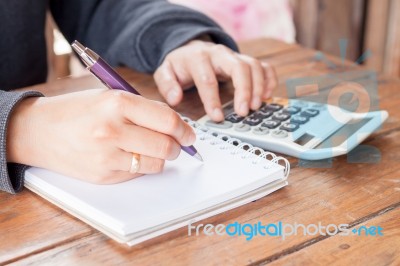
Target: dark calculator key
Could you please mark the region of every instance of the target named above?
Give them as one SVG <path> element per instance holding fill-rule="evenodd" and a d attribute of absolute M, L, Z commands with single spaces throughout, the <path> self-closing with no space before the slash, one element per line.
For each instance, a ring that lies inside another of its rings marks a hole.
<path fill-rule="evenodd" d="M 251 113 L 253 114 L 250 114 L 246 117 L 249 118 L 256 118 L 255 113 Z"/>
<path fill-rule="evenodd" d="M 262 121 L 262 119 L 257 118 L 247 117 L 243 122 L 243 123 L 251 126 L 255 126 L 261 123 Z"/>
<path fill-rule="evenodd" d="M 259 109 L 262 111 L 273 111 L 273 112 L 281 110 L 283 107 L 282 105 L 273 103 L 271 104 L 267 104 L 261 108 Z"/>
<path fill-rule="evenodd" d="M 284 108 L 282 111 L 282 113 L 289 114 L 295 114 L 301 111 L 301 108 L 300 107 L 291 106 Z"/>
<path fill-rule="evenodd" d="M 263 127 L 265 127 L 271 129 L 277 128 L 280 124 L 281 123 L 280 121 L 272 120 L 268 120 L 264 121 L 261 125 Z"/>
<path fill-rule="evenodd" d="M 255 115 L 255 111 L 251 110 L 249 110 L 249 112 L 247 116 L 244 118 L 256 118 Z"/>
<path fill-rule="evenodd" d="M 319 111 L 315 109 L 307 109 L 300 113 L 301 116 L 310 117 L 314 117 L 318 115 L 319 113 Z"/>
<path fill-rule="evenodd" d="M 294 124 L 284 123 L 286 124 L 281 124 L 283 125 L 279 128 L 282 130 L 285 130 L 289 132 L 293 132 L 299 128 L 299 125 L 298 124 Z"/>
<path fill-rule="evenodd" d="M 290 122 L 293 123 L 297 124 L 301 125 L 299 124 L 304 124 L 308 122 L 309 120 L 309 118 L 305 116 L 293 116 L 292 118 L 291 116 Z"/>
<path fill-rule="evenodd" d="M 236 114 L 237 113 L 233 113 L 229 115 L 224 119 L 227 121 L 234 123 L 238 123 L 242 121 L 245 117 L 242 117 Z"/>
<path fill-rule="evenodd" d="M 272 116 L 273 112 L 271 111 L 262 111 L 260 110 L 256 112 L 251 116 L 254 116 L 255 118 L 264 119 L 269 117 Z"/>
<path fill-rule="evenodd" d="M 291 116 L 289 114 L 279 113 L 275 113 L 273 117 L 272 118 L 272 119 L 282 121 L 284 121 L 290 118 Z"/>

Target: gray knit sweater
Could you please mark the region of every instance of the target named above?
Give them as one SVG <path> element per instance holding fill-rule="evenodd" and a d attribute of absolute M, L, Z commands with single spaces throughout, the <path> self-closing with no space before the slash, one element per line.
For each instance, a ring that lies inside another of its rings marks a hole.
<path fill-rule="evenodd" d="M 199 13 L 189 9 L 171 4 L 163 0 L 14 0 L 0 0 L 0 142 L 0 190 L 15 193 L 22 189 L 24 172 L 28 166 L 6 162 L 6 142 L 7 126 L 11 112 L 18 102 L 28 97 L 43 96 L 37 92 L 14 92 L 13 89 L 24 87 L 44 82 L 47 75 L 46 49 L 44 31 L 46 9 L 49 8 L 58 26 L 69 42 L 76 39 L 96 51 L 112 65 L 124 65 L 142 72 L 153 72 L 169 52 L 190 40 L 207 33 L 214 42 L 224 44 L 234 49 L 238 49 L 232 39 L 227 35 L 209 18 Z"/>

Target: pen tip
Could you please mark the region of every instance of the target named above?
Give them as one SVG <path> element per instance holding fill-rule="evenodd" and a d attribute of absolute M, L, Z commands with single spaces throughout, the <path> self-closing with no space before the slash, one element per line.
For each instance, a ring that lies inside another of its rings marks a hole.
<path fill-rule="evenodd" d="M 202 156 L 198 153 L 197 152 L 194 156 L 195 158 L 202 162 L 203 162 L 203 160 Z"/>

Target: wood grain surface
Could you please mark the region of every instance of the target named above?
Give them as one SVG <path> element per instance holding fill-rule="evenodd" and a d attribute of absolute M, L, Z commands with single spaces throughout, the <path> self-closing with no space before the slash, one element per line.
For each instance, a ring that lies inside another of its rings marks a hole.
<path fill-rule="evenodd" d="M 0 223 L 1 240 L 0 245 L 0 263 L 55 265 L 113 265 L 117 264 L 140 265 L 219 265 L 223 264 L 238 265 L 246 264 L 305 265 L 335 263 L 339 265 L 394 265 L 399 264 L 400 228 L 400 80 L 377 75 L 380 107 L 389 111 L 390 117 L 384 126 L 365 141 L 364 145 L 373 146 L 381 152 L 381 159 L 377 164 L 348 163 L 348 156 L 341 156 L 319 165 L 290 157 L 292 169 L 288 186 L 255 202 L 205 220 L 201 223 L 226 224 L 233 222 L 246 223 L 274 223 L 280 221 L 286 223 L 321 224 L 348 224 L 350 228 L 366 225 L 380 225 L 383 229 L 384 236 L 306 236 L 302 235 L 292 236 L 284 240 L 278 237 L 257 236 L 248 242 L 243 236 L 188 236 L 186 227 L 130 248 L 115 242 L 27 190 L 16 196 L 0 193 L 1 214 Z M 349 69 L 363 69 L 350 62 L 343 62 L 338 58 L 327 56 L 328 63 L 317 59 L 316 51 L 267 39 L 262 39 L 241 44 L 242 52 L 255 56 L 270 63 L 276 67 L 280 82 L 275 95 L 286 96 L 286 80 L 293 78 L 339 73 Z M 35 86 L 39 90 L 45 86 L 54 86 L 51 95 L 82 89 L 87 89 L 102 86 L 90 76 L 73 79 L 66 79 L 50 84 Z M 152 77 L 121 68 L 119 72 L 147 97 L 158 100 L 162 100 L 155 87 Z M 197 92 L 193 90 L 186 93 L 183 103 L 175 109 L 195 120 L 204 114 Z M 224 103 L 233 97 L 232 87 L 227 83 L 221 89 L 221 98 Z M 362 76 L 354 76 L 354 81 L 367 83 L 371 81 Z M 351 156 L 369 156 L 357 149 Z M 328 83 L 325 90 L 329 89 Z"/>

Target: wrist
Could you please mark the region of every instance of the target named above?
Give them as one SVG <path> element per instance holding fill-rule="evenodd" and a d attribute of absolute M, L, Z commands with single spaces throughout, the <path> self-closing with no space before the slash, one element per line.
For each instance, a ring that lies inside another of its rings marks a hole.
<path fill-rule="evenodd" d="M 6 139 L 7 143 L 7 162 L 19 163 L 29 165 L 35 165 L 35 158 L 37 159 L 38 154 L 36 154 L 39 150 L 37 146 L 37 138 L 36 136 L 39 125 L 36 121 L 40 121 L 40 116 L 44 113 L 40 111 L 41 102 L 45 99 L 41 97 L 31 97 L 23 100 L 16 105 L 10 115 L 8 123 Z"/>

